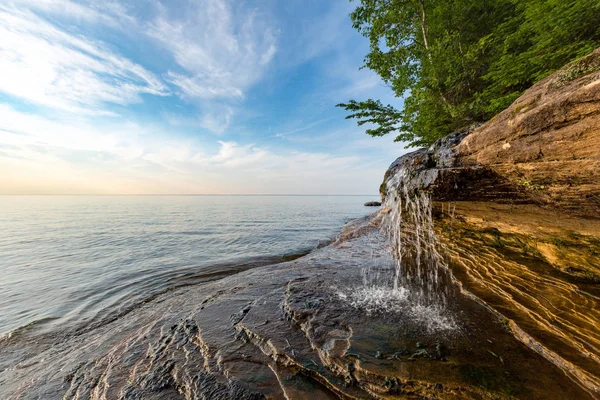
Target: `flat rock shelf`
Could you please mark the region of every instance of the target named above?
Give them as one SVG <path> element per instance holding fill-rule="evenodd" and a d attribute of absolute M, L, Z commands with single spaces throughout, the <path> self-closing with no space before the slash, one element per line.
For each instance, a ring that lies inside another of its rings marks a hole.
<path fill-rule="evenodd" d="M 380 229 L 383 212 L 348 224 L 333 243 L 293 261 L 253 269 L 216 281 L 179 289 L 159 296 L 109 324 L 86 332 L 61 332 L 35 336 L 23 330 L 19 341 L 3 340 L 0 344 L 0 397 L 8 399 L 60 398 L 69 399 L 196 399 L 327 399 L 336 398 L 359 399 L 427 398 L 448 399 L 516 398 L 539 399 L 584 399 L 593 397 L 566 376 L 563 371 L 515 338 L 504 322 L 486 308 L 458 290 L 447 307 L 437 314 L 412 303 L 407 293 L 387 283 L 396 265 Z"/>

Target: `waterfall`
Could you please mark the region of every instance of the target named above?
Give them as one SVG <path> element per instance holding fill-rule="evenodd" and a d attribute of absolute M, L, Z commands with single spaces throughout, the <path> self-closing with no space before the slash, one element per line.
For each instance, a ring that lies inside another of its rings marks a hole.
<path fill-rule="evenodd" d="M 442 255 L 439 242 L 436 238 L 433 221 L 431 196 L 426 191 L 415 189 L 409 190 L 405 182 L 410 182 L 405 170 L 401 169 L 387 182 L 387 194 L 385 199 L 379 231 L 366 239 L 370 243 L 372 256 L 370 262 L 361 270 L 362 282 L 346 288 L 336 288 L 337 296 L 354 307 L 362 310 L 368 314 L 379 313 L 393 313 L 404 315 L 415 326 L 421 326 L 430 332 L 454 331 L 459 327 L 447 310 L 449 291 L 451 284 L 450 273 Z M 374 252 L 378 254 L 377 258 L 372 257 Z"/>
<path fill-rule="evenodd" d="M 400 170 L 388 181 L 384 212 L 388 212 L 383 216 L 382 231 L 387 238 L 396 264 L 394 282 L 394 288 L 406 288 L 410 290 L 413 301 L 422 306 L 434 305 L 440 307 L 445 307 L 447 303 L 448 291 L 448 269 L 445 263 L 435 234 L 432 213 L 432 202 L 431 197 L 425 190 L 410 190 L 405 183 L 407 175 L 405 170 Z"/>

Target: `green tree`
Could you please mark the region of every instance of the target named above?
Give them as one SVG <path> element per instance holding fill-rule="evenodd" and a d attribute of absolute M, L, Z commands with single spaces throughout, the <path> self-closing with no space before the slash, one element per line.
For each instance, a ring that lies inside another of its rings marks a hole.
<path fill-rule="evenodd" d="M 528 0 L 519 2 L 515 1 L 516 15 L 504 24 L 500 25 L 492 40 L 496 52 L 494 61 L 484 78 L 487 84 L 482 94 L 488 116 L 492 116 L 506 108 L 529 87 L 571 61 L 589 53 L 600 45 L 600 2 L 596 0 Z"/>
<path fill-rule="evenodd" d="M 350 16 L 355 29 L 369 39 L 370 51 L 366 56 L 364 66 L 378 73 L 398 97 L 404 97 L 404 109 L 398 110 L 377 100 L 351 101 L 337 105 L 351 111 L 347 118 L 357 118 L 360 126 L 366 123 L 375 125 L 367 130 L 368 135 L 379 136 L 393 132 L 397 134 L 396 140 L 405 141 L 414 146 L 426 145 L 453 131 L 488 119 L 506 107 L 531 85 L 571 60 L 594 49 L 600 43 L 600 2 L 593 0 L 362 0 Z"/>

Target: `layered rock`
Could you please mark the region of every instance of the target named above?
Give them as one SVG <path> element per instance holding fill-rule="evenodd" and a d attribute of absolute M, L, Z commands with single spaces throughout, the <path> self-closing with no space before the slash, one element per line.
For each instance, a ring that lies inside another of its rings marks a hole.
<path fill-rule="evenodd" d="M 440 140 L 428 149 L 419 150 L 395 161 L 386 175 L 384 184 L 401 170 L 409 175 L 402 181 L 413 189 L 430 191 L 435 201 L 492 201 L 500 203 L 532 204 L 582 217 L 597 218 L 600 214 L 600 49 L 586 57 L 577 61 L 536 84 L 504 111 L 484 125 L 450 135 Z M 580 76 L 574 75 L 578 71 L 583 71 Z"/>
<path fill-rule="evenodd" d="M 450 135 L 431 146 L 403 156 L 390 165 L 382 188 L 389 205 L 400 192 L 409 196 L 425 193 L 433 200 L 436 231 L 451 271 L 464 293 L 476 299 L 504 319 L 516 337 L 561 368 L 583 387 L 600 396 L 600 48 L 590 55 L 569 65 L 535 85 L 506 110 L 484 125 Z"/>

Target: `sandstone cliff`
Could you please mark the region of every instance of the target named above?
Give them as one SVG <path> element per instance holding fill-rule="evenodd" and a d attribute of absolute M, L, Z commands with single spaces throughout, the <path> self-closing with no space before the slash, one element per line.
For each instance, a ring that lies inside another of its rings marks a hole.
<path fill-rule="evenodd" d="M 588 56 L 574 62 L 535 85 L 506 110 L 484 125 L 443 138 L 432 146 L 403 156 L 394 162 L 386 174 L 381 194 L 392 206 L 399 192 L 409 196 L 425 192 L 433 199 L 436 231 L 453 276 L 464 292 L 497 314 L 516 337 L 562 369 L 583 387 L 600 397 L 600 48 Z"/>

